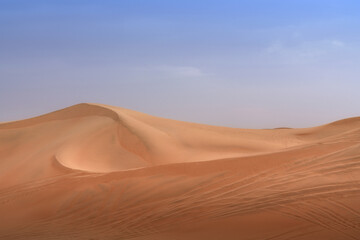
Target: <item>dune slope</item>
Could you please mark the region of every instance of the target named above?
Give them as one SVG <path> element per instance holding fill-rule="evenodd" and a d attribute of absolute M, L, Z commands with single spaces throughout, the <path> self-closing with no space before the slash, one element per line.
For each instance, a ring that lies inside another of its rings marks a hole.
<path fill-rule="evenodd" d="M 98 104 L 80 104 L 30 119 L 0 124 L 0 239 L 135 239 L 140 240 L 151 239 L 215 239 L 275 240 L 294 239 L 302 240 L 323 239 L 360 239 L 360 118 L 351 118 L 316 127 L 297 129 L 240 129 L 212 126 L 160 118 L 122 108 Z"/>

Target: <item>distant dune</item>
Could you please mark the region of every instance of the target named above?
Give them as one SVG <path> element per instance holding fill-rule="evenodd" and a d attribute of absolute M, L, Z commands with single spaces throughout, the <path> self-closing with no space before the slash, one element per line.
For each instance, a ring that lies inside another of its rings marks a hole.
<path fill-rule="evenodd" d="M 144 240 L 317 240 L 335 240 L 360 239 L 360 117 L 347 119 L 316 127 L 297 129 L 286 128 L 270 129 L 241 129 L 213 126 L 165 119 L 122 108 L 98 104 L 79 104 L 74 106 L 37 117 L 19 121 L 0 123 L 0 239 L 75 240 L 117 240 L 121 239 Z"/>

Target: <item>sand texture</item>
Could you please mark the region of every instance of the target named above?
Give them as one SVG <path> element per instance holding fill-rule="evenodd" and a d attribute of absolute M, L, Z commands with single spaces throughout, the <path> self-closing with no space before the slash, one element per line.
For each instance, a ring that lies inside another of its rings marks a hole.
<path fill-rule="evenodd" d="M 30 119 L 0 124 L 0 239 L 53 240 L 117 240 L 122 239 L 145 240 L 333 240 L 360 239 L 360 118 L 351 118 L 316 127 L 297 129 L 282 128 L 274 129 L 241 129 L 212 126 L 159 118 L 127 109 L 98 104 L 80 104 L 71 107 Z"/>

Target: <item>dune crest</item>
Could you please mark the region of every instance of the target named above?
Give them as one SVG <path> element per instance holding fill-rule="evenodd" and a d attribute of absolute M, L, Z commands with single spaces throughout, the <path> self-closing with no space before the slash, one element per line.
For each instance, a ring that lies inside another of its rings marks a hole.
<path fill-rule="evenodd" d="M 242 129 L 212 126 L 161 118 L 123 108 L 98 104 L 83 103 L 37 117 L 13 122 L 0 123 L 0 235 L 0 239 L 139 239 L 187 239 L 247 239 L 251 240 L 276 239 L 296 239 L 301 240 L 320 239 L 360 239 L 360 118 L 350 118 L 312 128 Z"/>
<path fill-rule="evenodd" d="M 0 124 L 0 129 L 7 130 L 10 139 L 12 135 L 21 135 L 24 130 L 35 129 L 41 133 L 44 139 L 57 142 L 51 155 L 61 164 L 67 168 L 92 172 L 111 172 L 167 164 L 183 162 L 194 162 L 212 160 L 219 158 L 245 156 L 276 150 L 304 143 L 290 132 L 282 133 L 278 137 L 273 132 L 267 133 L 260 130 L 254 130 L 244 129 L 240 130 L 222 127 L 209 126 L 159 118 L 126 109 L 103 105 L 83 103 L 34 118 Z M 45 132 L 45 128 L 52 130 Z"/>

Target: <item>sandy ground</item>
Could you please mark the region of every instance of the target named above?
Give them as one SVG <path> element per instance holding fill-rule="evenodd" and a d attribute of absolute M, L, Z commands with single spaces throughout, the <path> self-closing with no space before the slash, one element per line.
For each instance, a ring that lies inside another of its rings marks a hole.
<path fill-rule="evenodd" d="M 34 239 L 39 240 L 64 239 L 93 240 L 97 239 L 172 240 L 333 240 L 360 239 L 360 118 L 351 118 L 312 128 L 294 129 L 240 129 L 220 127 L 164 119 L 126 109 L 98 104 L 80 104 L 31 119 L 0 124 L 0 239 Z"/>

